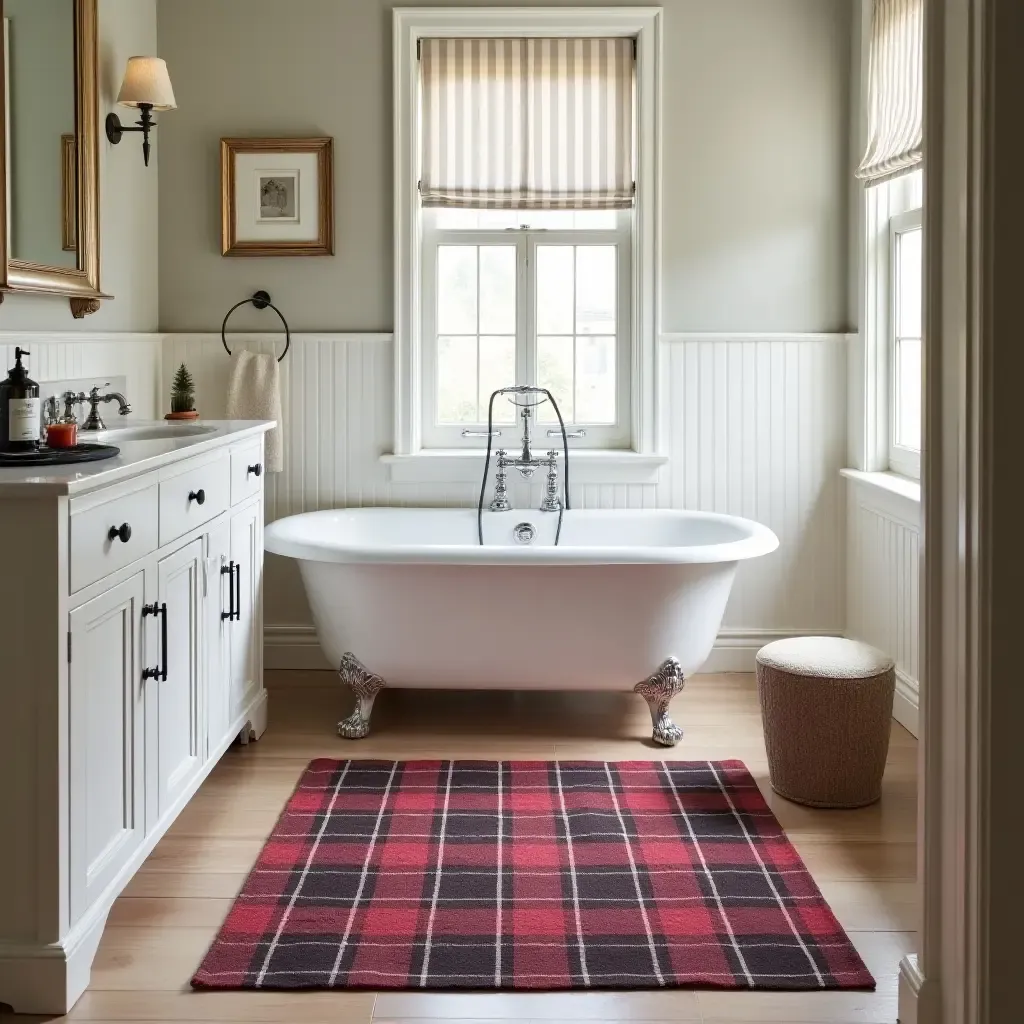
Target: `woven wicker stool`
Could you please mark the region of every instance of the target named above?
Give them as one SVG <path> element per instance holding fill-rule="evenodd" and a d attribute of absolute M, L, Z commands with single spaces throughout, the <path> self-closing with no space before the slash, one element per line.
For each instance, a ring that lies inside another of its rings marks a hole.
<path fill-rule="evenodd" d="M 796 802 L 814 807 L 849 808 L 865 806 L 878 800 L 888 751 L 895 684 L 895 662 L 879 650 L 864 643 L 835 637 L 788 638 L 768 644 L 758 652 L 756 670 L 771 784 L 776 793 Z"/>

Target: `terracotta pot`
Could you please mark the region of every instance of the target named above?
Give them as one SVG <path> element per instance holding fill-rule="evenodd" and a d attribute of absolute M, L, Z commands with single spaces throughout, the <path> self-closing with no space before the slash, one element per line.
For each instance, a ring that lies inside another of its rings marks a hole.
<path fill-rule="evenodd" d="M 170 412 L 165 415 L 165 420 L 174 421 L 182 421 L 198 419 L 199 415 L 198 411 L 194 410 L 189 411 L 179 412 Z"/>

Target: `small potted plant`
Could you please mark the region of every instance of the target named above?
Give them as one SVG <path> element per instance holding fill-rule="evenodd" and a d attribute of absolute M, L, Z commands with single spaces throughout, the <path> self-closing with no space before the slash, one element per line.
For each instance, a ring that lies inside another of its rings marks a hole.
<path fill-rule="evenodd" d="M 193 420 L 198 418 L 198 413 L 195 409 L 195 388 L 193 379 L 186 366 L 183 362 L 176 371 L 171 388 L 171 410 L 164 418 L 168 420 Z"/>

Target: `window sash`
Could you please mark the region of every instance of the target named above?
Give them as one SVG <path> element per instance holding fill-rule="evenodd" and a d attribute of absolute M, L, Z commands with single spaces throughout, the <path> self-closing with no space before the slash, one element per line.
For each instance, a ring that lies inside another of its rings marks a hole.
<path fill-rule="evenodd" d="M 915 479 L 920 479 L 921 450 L 897 444 L 900 394 L 899 345 L 902 340 L 915 340 L 908 336 L 900 336 L 899 331 L 898 304 L 899 300 L 899 242 L 902 234 L 923 228 L 922 209 L 918 208 L 893 216 L 890 221 L 889 270 L 889 349 L 888 358 L 889 392 L 888 411 L 889 433 L 889 466 L 892 471 Z M 924 327 L 922 322 L 922 352 Z"/>
<path fill-rule="evenodd" d="M 616 365 L 616 416 L 614 424 L 594 424 L 567 418 L 566 428 L 586 428 L 586 437 L 572 440 L 574 448 L 628 449 L 631 434 L 632 308 L 632 216 L 628 210 L 618 213 L 618 226 L 613 230 L 549 230 L 515 229 L 494 231 L 437 229 L 434 211 L 422 210 L 422 277 L 421 288 L 422 372 L 421 376 L 422 442 L 425 449 L 480 448 L 485 440 L 462 437 L 462 430 L 486 430 L 486 418 L 477 423 L 441 424 L 437 422 L 438 367 L 437 344 L 437 284 L 438 248 L 442 245 L 515 245 L 517 257 L 516 332 L 516 380 L 507 383 L 536 384 L 537 338 L 535 272 L 538 245 L 564 245 L 610 244 L 617 246 Z M 517 424 L 494 427 L 504 432 L 494 444 L 513 448 L 522 428 Z M 546 450 L 548 423 L 535 423 L 533 433 L 537 450 Z"/>

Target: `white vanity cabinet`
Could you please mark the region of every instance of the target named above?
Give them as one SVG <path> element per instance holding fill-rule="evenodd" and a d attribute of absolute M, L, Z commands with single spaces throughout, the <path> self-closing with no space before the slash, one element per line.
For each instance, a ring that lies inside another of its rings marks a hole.
<path fill-rule="evenodd" d="M 145 713 L 145 687 L 141 681 L 145 593 L 145 573 L 141 570 L 70 612 L 68 641 L 75 656 L 69 663 L 68 708 L 69 738 L 68 750 L 69 864 L 70 921 L 75 923 L 110 885 L 142 845 L 146 834 Z"/>
<path fill-rule="evenodd" d="M 155 752 L 155 766 L 147 765 L 147 825 L 151 829 L 173 809 L 201 768 L 208 748 L 207 737 L 200 734 L 204 725 L 201 667 L 203 663 L 201 619 L 204 605 L 203 583 L 204 539 L 199 537 L 157 562 L 154 601 L 148 608 L 152 613 L 144 627 L 151 642 L 145 644 L 148 671 L 154 674 L 146 682 L 146 752 Z"/>
<path fill-rule="evenodd" d="M 230 713 L 236 715 L 251 702 L 262 686 L 262 622 L 263 512 L 261 503 L 251 502 L 238 511 L 232 513 L 230 527 L 230 562 L 234 562 L 234 623 L 228 634 L 229 647 Z"/>
<path fill-rule="evenodd" d="M 0 1001 L 23 1013 L 66 1013 L 87 985 L 91 964 L 111 904 L 235 737 L 247 742 L 266 728 L 266 699 L 262 684 L 263 432 L 270 424 L 227 424 L 193 451 L 186 445 L 147 459 L 145 445 L 126 445 L 109 475 L 99 468 L 83 487 L 78 479 L 19 487 L 0 471 L 0 527 L 8 554 L 0 564 L 0 812 L 10 839 L 0 846 Z M 125 447 L 140 456 L 137 465 L 125 457 Z"/>

